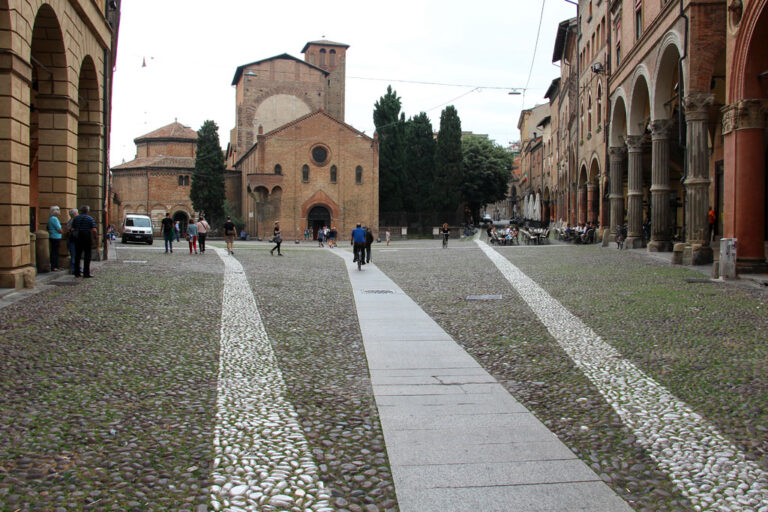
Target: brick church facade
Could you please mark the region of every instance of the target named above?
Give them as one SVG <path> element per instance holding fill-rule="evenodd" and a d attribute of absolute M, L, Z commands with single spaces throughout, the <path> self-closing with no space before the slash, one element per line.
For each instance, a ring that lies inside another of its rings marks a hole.
<path fill-rule="evenodd" d="M 307 43 L 303 48 L 304 60 L 285 54 L 246 64 L 237 68 L 232 84 L 236 87 L 236 125 L 232 132 L 227 154 L 228 165 L 240 175 L 240 212 L 250 236 L 269 237 L 275 221 L 279 221 L 285 238 L 301 238 L 308 227 L 314 236 L 322 225 L 336 226 L 341 234 L 350 231 L 357 222 L 378 228 L 378 142 L 344 123 L 345 71 L 347 45 L 324 40 Z"/>
<path fill-rule="evenodd" d="M 275 221 L 280 221 L 284 238 L 303 238 L 304 230 L 310 228 L 314 237 L 321 226 L 336 227 L 342 234 L 350 231 L 357 222 L 378 228 L 378 142 L 344 123 L 346 45 L 329 41 L 314 41 L 306 44 L 303 50 L 305 60 L 284 54 L 238 67 L 233 80 L 236 90 L 236 125 L 231 131 L 227 150 L 226 197 L 245 224 L 244 229 L 252 237 L 270 238 Z M 189 198 L 190 182 L 194 167 L 197 133 L 193 130 L 176 122 L 135 139 L 138 153 L 135 160 L 113 167 L 112 217 L 117 223 L 128 213 L 150 214 L 157 233 L 160 221 L 167 211 L 183 225 L 196 214 Z"/>

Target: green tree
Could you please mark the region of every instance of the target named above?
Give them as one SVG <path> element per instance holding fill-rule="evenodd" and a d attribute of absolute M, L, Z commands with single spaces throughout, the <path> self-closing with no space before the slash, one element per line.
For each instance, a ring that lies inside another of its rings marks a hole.
<path fill-rule="evenodd" d="M 470 209 L 473 218 L 478 219 L 480 209 L 483 205 L 505 199 L 509 181 L 511 176 L 510 171 L 513 159 L 512 154 L 485 137 L 469 136 L 464 138 L 462 142 L 463 156 L 463 176 L 460 188 L 462 198 Z"/>
<path fill-rule="evenodd" d="M 214 121 L 206 120 L 198 132 L 195 166 L 190 185 L 190 198 L 195 210 L 204 214 L 210 223 L 216 225 L 223 225 L 224 217 L 225 185 L 225 162 L 223 153 L 219 142 L 218 127 Z"/>
<path fill-rule="evenodd" d="M 441 113 L 440 125 L 435 152 L 435 193 L 431 195 L 435 201 L 434 206 L 436 210 L 444 212 L 453 212 L 458 209 L 461 200 L 460 187 L 462 180 L 462 160 L 461 121 L 454 106 L 448 106 Z"/>
<path fill-rule="evenodd" d="M 389 85 L 386 93 L 374 105 L 373 119 L 379 139 L 379 195 L 380 213 L 387 214 L 402 211 L 404 207 L 403 198 L 403 192 L 406 186 L 404 172 L 405 157 L 404 144 L 405 118 L 401 111 L 401 100 Z"/>
<path fill-rule="evenodd" d="M 405 123 L 405 177 L 407 186 L 404 192 L 406 210 L 410 212 L 423 212 L 429 210 L 434 201 L 432 200 L 435 164 L 435 143 L 433 127 L 426 113 L 422 112 Z"/>

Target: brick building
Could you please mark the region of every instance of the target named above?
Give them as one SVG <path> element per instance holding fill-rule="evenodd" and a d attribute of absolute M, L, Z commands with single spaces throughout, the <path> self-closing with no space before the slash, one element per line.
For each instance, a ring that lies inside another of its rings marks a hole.
<path fill-rule="evenodd" d="M 197 134 L 194 130 L 179 123 L 175 122 L 134 139 L 138 150 L 135 159 L 112 168 L 112 196 L 110 217 L 116 226 L 129 213 L 147 214 L 151 217 L 156 234 L 160 234 L 160 222 L 167 212 L 184 227 L 195 213 L 189 196 L 191 177 L 194 171 Z M 230 188 L 238 185 L 237 177 L 229 173 Z"/>
<path fill-rule="evenodd" d="M 0 287 L 33 286 L 36 270 L 33 264 L 36 252 L 45 256 L 38 259 L 37 270 L 46 271 L 48 266 L 46 225 L 50 206 L 57 205 L 63 212 L 84 204 L 89 205 L 102 233 L 106 222 L 103 206 L 106 199 L 112 80 L 119 22 L 120 1 L 84 2 L 65 0 L 7 0 L 0 3 L 0 31 L 3 45 L 0 60 L 0 143 L 4 149 L 0 153 Z M 95 257 L 102 256 L 97 247 Z"/>
<path fill-rule="evenodd" d="M 232 84 L 236 86 L 236 125 L 232 132 L 227 154 L 228 165 L 240 176 L 239 212 L 246 223 L 246 230 L 251 236 L 271 237 L 273 223 L 279 220 L 285 238 L 302 238 L 305 229 L 310 228 L 314 235 L 322 225 L 335 226 L 344 234 L 358 222 L 378 228 L 378 145 L 376 141 L 344 123 L 345 71 L 347 45 L 326 40 L 309 42 L 303 47 L 304 61 L 285 54 L 246 64 L 237 68 Z"/>

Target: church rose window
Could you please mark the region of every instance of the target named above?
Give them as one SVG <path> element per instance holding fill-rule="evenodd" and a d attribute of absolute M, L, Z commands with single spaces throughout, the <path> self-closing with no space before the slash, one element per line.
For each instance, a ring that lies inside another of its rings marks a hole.
<path fill-rule="evenodd" d="M 318 165 L 322 165 L 326 163 L 328 159 L 328 150 L 325 146 L 317 145 L 312 148 L 311 153 L 313 161 Z"/>

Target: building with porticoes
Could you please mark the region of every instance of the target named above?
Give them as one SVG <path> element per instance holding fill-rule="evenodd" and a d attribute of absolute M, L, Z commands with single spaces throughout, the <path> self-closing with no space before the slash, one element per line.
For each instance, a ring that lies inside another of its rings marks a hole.
<path fill-rule="evenodd" d="M 108 173 L 109 130 L 111 106 L 112 74 L 115 63 L 120 7 L 120 0 L 83 2 L 67 0 L 0 0 L 0 29 L 2 44 L 0 55 L 0 141 L 4 150 L 0 152 L 0 287 L 17 288 L 34 285 L 37 270 L 45 271 L 47 263 L 47 223 L 50 206 L 59 206 L 62 212 L 88 204 L 102 234 L 107 221 L 105 208 Z M 43 250 L 38 267 L 34 266 L 37 244 Z M 94 249 L 96 259 L 104 255 L 102 246 Z M 66 247 L 62 247 L 62 258 L 66 258 Z"/>

